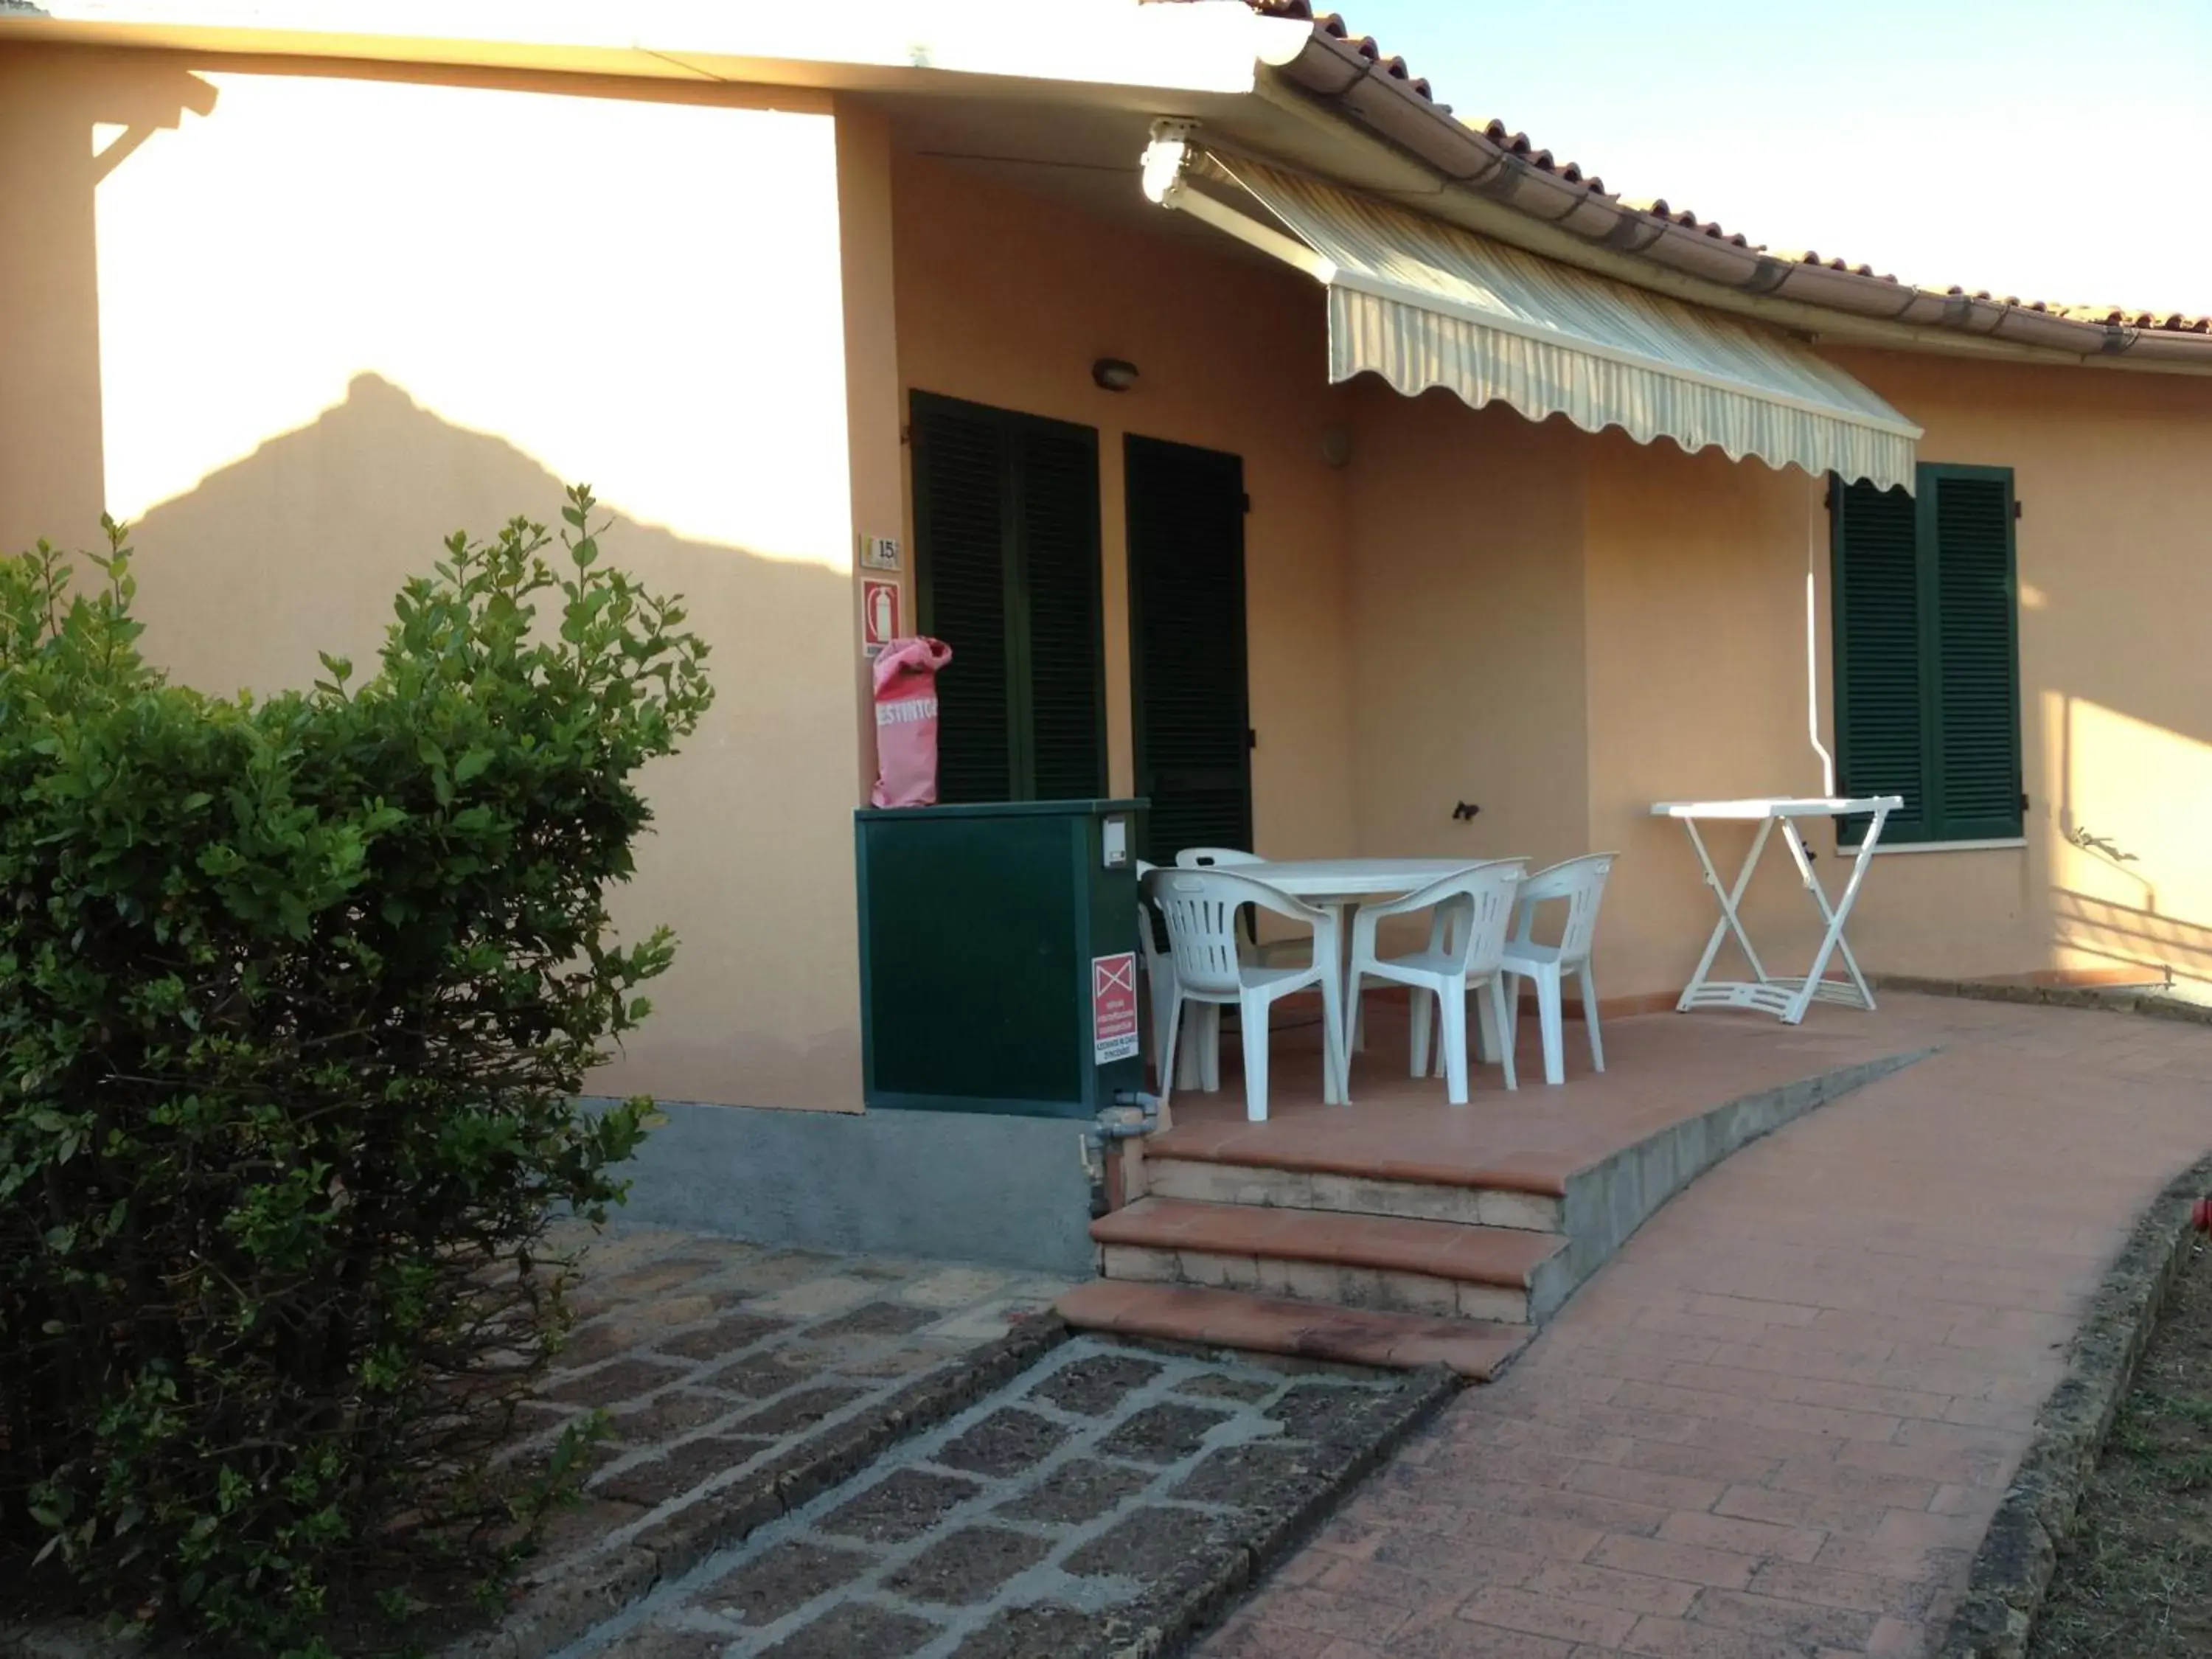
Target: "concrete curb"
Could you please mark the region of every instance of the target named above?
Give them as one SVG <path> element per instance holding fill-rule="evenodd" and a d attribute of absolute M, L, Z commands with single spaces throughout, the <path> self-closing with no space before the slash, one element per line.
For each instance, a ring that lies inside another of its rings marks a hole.
<path fill-rule="evenodd" d="M 2069 1347 L 2066 1373 L 2039 1413 L 2029 1446 L 1972 1564 L 1966 1594 L 1939 1650 L 1939 1659 L 2020 1659 L 2053 1576 L 2057 1549 L 2071 1529 L 2081 1489 L 2095 1466 L 2172 1281 L 2189 1253 L 2193 1203 L 2212 1183 L 2212 1154 L 2176 1177 L 2140 1218 L 2128 1244 L 2107 1273 Z"/>
<path fill-rule="evenodd" d="M 1000 1388 L 1069 1337 L 1069 1328 L 1048 1313 L 1021 1325 L 889 1397 L 877 1411 L 846 1425 L 838 1433 L 713 1492 L 586 1562 L 562 1561 L 560 1578 L 530 1587 L 491 1629 L 479 1631 L 440 1649 L 438 1659 L 543 1659 L 642 1599 L 656 1587 L 858 1473 L 890 1446 L 937 1425 Z"/>
<path fill-rule="evenodd" d="M 1462 1380 L 1443 1365 L 1432 1365 L 1408 1374 L 1397 1398 L 1398 1407 L 1376 1431 L 1329 1447 L 1330 1461 L 1316 1471 L 1316 1479 L 1282 1509 L 1262 1517 L 1258 1533 L 1201 1553 L 1170 1583 L 1133 1603 L 1111 1610 L 1095 1650 L 1101 1659 L 1167 1659 L 1187 1651 L 1227 1614 L 1272 1567 L 1293 1552 L 1353 1487 L 1376 1470 L 1411 1434 L 1433 1417 L 1460 1391 Z"/>
<path fill-rule="evenodd" d="M 2045 986 L 2002 981 L 1947 980 L 1880 974 L 1869 977 L 1875 988 L 1904 994 L 2129 1013 L 2212 1026 L 2212 1005 L 2196 1003 L 2155 990 L 2126 987 Z"/>

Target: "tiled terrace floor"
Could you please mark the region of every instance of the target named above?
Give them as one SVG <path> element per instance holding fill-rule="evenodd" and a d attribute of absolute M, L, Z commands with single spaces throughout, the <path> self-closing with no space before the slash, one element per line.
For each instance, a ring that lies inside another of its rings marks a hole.
<path fill-rule="evenodd" d="M 1594 1659 L 1617 1653 L 1697 1659 L 1811 1659 L 1932 1653 L 1977 1543 L 2062 1362 L 2076 1318 L 2143 1204 L 2212 1142 L 2212 1030 L 2125 1015 L 1892 996 L 1862 1024 L 1887 1044 L 1943 1044 L 1945 1052 L 1800 1120 L 1716 1168 L 1651 1219 L 1570 1303 L 1498 1384 L 1466 1392 L 1210 1643 L 1209 1659 Z M 1788 1043 L 1830 1042 L 1850 1015 L 1824 1010 Z M 1717 1029 L 1749 1021 L 1702 1014 L 1678 1022 Z"/>
<path fill-rule="evenodd" d="M 1366 1049 L 1354 1055 L 1351 1109 L 1322 1104 L 1318 1019 L 1280 1021 L 1273 1035 L 1269 1120 L 1247 1121 L 1235 1030 L 1223 1040 L 1220 1091 L 1175 1091 L 1171 1102 L 1173 1128 L 1148 1143 L 1148 1153 L 1304 1167 L 1413 1180 L 1431 1179 L 1559 1194 L 1566 1176 L 1672 1124 L 1734 1099 L 1848 1066 L 1924 1048 L 1936 1038 L 1917 1011 L 1895 1012 L 1892 998 L 1874 1015 L 1820 1005 L 1796 1029 L 1767 1017 L 1668 1013 L 1613 1019 L 1601 1026 L 1608 1070 L 1592 1073 L 1583 1027 L 1567 1024 L 1566 1083 L 1547 1087 L 1534 1023 L 1523 1020 L 1516 1051 L 1520 1088 L 1508 1093 L 1497 1064 L 1476 1069 L 1466 1107 L 1448 1107 L 1442 1079 L 1410 1078 L 1404 1004 L 1371 996 Z"/>

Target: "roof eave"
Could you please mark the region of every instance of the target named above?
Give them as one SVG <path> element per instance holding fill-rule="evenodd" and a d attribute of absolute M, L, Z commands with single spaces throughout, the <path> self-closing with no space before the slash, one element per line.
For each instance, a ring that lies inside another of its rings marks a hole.
<path fill-rule="evenodd" d="M 1939 294 L 1830 264 L 1779 258 L 1742 240 L 1681 225 L 1606 195 L 1587 181 L 1535 166 L 1482 132 L 1457 121 L 1401 74 L 1402 65 L 1367 57 L 1358 44 L 1335 36 L 1316 21 L 1298 55 L 1261 76 L 1261 87 L 1371 134 L 1415 159 L 1437 179 L 1442 195 L 1428 210 L 1532 252 L 1727 311 L 1759 317 L 1827 340 L 1894 349 L 2177 373 L 2212 374 L 2212 335 L 2124 326 L 1971 295 Z"/>
<path fill-rule="evenodd" d="M 584 0 L 45 0 L 28 5 L 0 3 L 0 43 L 30 42 L 605 74 L 863 91 L 890 89 L 993 94 L 1035 89 L 1061 99 L 1146 91 L 1155 102 L 1181 95 L 1249 94 L 1261 65 L 1295 57 L 1308 26 L 1237 6 L 1095 6 L 1082 27 L 1057 31 L 1008 27 L 1015 0 L 960 0 L 918 20 L 912 8 L 885 0 L 866 4 L 727 7 L 708 0 L 664 0 L 628 9 Z"/>

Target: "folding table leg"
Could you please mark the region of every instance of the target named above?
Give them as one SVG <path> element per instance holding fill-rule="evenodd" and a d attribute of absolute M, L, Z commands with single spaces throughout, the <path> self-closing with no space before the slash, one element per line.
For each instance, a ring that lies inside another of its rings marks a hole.
<path fill-rule="evenodd" d="M 1713 890 L 1722 912 L 1698 963 L 1677 1005 L 1679 1012 L 1687 1012 L 1705 982 L 1723 941 L 1732 933 L 1748 960 L 1755 981 L 1765 984 L 1768 976 L 1739 919 L 1737 908 L 1773 827 L 1774 818 L 1763 818 L 1734 885 L 1724 890 L 1694 819 L 1684 817 L 1681 820 L 1695 850 L 1708 884 Z"/>
<path fill-rule="evenodd" d="M 1856 853 L 1851 872 L 1839 899 L 1832 907 L 1813 871 L 1808 848 L 1794 824 L 1785 827 L 1790 847 L 1803 881 L 1827 926 L 1804 982 L 1783 1017 L 1789 1024 L 1799 1024 L 1819 988 L 1832 955 L 1840 952 L 1851 982 L 1863 1006 L 1870 1012 L 1876 1004 L 1844 937 L 1844 928 L 1887 815 L 1887 809 L 1877 809 Z"/>

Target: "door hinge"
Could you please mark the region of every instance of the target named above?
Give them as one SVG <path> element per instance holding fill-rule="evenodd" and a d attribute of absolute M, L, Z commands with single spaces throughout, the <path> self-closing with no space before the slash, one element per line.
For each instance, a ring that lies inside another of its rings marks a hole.
<path fill-rule="evenodd" d="M 1240 510 L 1244 514 L 1249 514 L 1251 510 L 1251 498 L 1249 493 L 1242 493 L 1240 496 Z"/>
<path fill-rule="evenodd" d="M 2022 501 L 2016 498 L 2013 504 L 2012 517 L 2016 520 L 2021 520 L 2024 515 Z"/>
<path fill-rule="evenodd" d="M 2019 798 L 2021 811 L 2025 814 L 2030 810 L 2030 797 L 2027 792 L 2022 791 Z"/>
<path fill-rule="evenodd" d="M 1246 733 L 1246 746 L 1249 750 L 1256 750 L 1257 743 L 1257 737 L 1256 729 L 1248 726 Z"/>

